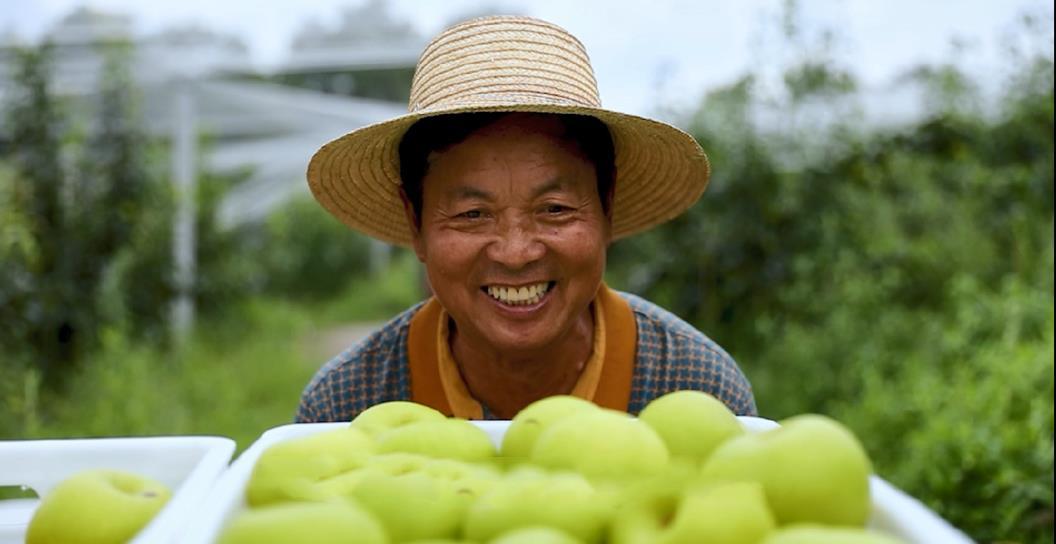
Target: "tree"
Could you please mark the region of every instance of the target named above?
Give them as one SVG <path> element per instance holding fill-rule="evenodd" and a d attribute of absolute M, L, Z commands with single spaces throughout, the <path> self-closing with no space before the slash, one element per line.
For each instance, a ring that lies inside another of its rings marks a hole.
<path fill-rule="evenodd" d="M 74 360 L 76 335 L 69 311 L 72 287 L 67 280 L 71 274 L 66 251 L 67 230 L 64 199 L 68 186 L 61 163 L 64 131 L 62 113 L 49 88 L 52 49 L 46 45 L 38 49 L 18 52 L 7 118 L 7 129 L 11 144 L 8 155 L 14 171 L 9 181 L 14 210 L 19 211 L 27 240 L 34 250 L 11 264 L 13 274 L 5 274 L 8 283 L 2 286 L 7 304 L 2 305 L 5 321 L 19 324 L 2 334 L 6 352 L 25 342 L 34 347 L 32 358 L 48 375 L 57 375 Z"/>
<path fill-rule="evenodd" d="M 3 248 L 6 269 L 0 276 L 1 319 L 0 346 L 38 368 L 49 386 L 59 385 L 83 353 L 94 345 L 100 328 L 112 325 L 124 312 L 112 311 L 113 301 L 100 298 L 124 298 L 137 291 L 135 283 L 157 283 L 156 276 L 125 277 L 137 258 L 134 246 L 143 247 L 144 209 L 154 209 L 161 190 L 147 163 L 148 144 L 134 111 L 134 88 L 128 70 L 128 46 L 119 46 L 108 51 L 94 118 L 86 138 L 70 129 L 73 120 L 49 89 L 52 49 L 46 45 L 20 52 L 5 120 L 9 143 L 5 153 L 13 171 L 1 180 L 10 200 L 1 216 L 4 233 L 10 233 L 19 245 Z M 102 296 L 101 286 L 116 275 L 123 285 Z"/>

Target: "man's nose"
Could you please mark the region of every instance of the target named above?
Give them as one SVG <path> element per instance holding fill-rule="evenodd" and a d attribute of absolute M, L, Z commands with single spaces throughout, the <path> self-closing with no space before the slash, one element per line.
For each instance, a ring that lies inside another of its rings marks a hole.
<path fill-rule="evenodd" d="M 545 246 L 541 241 L 536 228 L 529 222 L 531 221 L 518 221 L 502 222 L 494 240 L 488 245 L 487 255 L 492 261 L 511 269 L 520 269 L 542 258 L 546 250 Z"/>

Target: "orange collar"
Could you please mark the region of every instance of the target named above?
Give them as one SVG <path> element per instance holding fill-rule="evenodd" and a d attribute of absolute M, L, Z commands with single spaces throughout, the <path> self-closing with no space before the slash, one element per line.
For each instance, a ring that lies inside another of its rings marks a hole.
<path fill-rule="evenodd" d="M 413 317 L 410 326 L 408 344 L 411 386 L 411 400 L 433 407 L 448 415 L 472 419 L 483 419 L 483 409 L 479 401 L 472 397 L 459 372 L 448 343 L 448 315 L 436 298 L 431 298 Z M 571 394 L 594 402 L 603 407 L 626 411 L 629 402 L 636 352 L 636 323 L 633 313 L 625 300 L 602 283 L 594 302 L 595 330 L 593 350 Z"/>

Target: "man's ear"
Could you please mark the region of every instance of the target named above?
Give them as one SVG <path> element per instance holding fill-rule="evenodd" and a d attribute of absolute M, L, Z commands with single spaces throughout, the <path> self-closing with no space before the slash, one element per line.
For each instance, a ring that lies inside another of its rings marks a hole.
<path fill-rule="evenodd" d="M 420 222 L 415 211 L 413 206 L 404 189 L 401 184 L 398 188 L 399 195 L 402 202 L 404 211 L 412 237 L 412 246 L 419 260 L 423 263 L 425 257 L 423 244 L 421 243 Z"/>

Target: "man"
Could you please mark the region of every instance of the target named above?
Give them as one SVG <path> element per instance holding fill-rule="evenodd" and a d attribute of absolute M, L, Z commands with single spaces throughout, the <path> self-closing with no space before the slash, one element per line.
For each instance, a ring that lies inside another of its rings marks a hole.
<path fill-rule="evenodd" d="M 740 415 L 756 415 L 750 385 L 730 356 L 703 334 L 670 313 L 638 297 L 610 290 L 602 281 L 609 242 L 639 232 L 677 216 L 697 200 L 707 184 L 710 164 L 693 138 L 667 124 L 601 109 L 593 73 L 583 46 L 561 27 L 525 17 L 488 17 L 465 22 L 438 35 L 422 53 L 412 84 L 409 115 L 355 131 L 326 145 L 312 158 L 307 175 L 314 196 L 327 210 L 352 228 L 391 243 L 412 247 L 423 264 L 435 296 L 397 316 L 378 331 L 326 364 L 306 387 L 297 416 L 299 422 L 350 420 L 372 404 L 390 400 L 413 400 L 448 414 L 473 419 L 509 419 L 533 400 L 557 394 L 574 394 L 606 407 L 637 413 L 652 399 L 673 390 L 696 389 L 711 393 Z"/>

